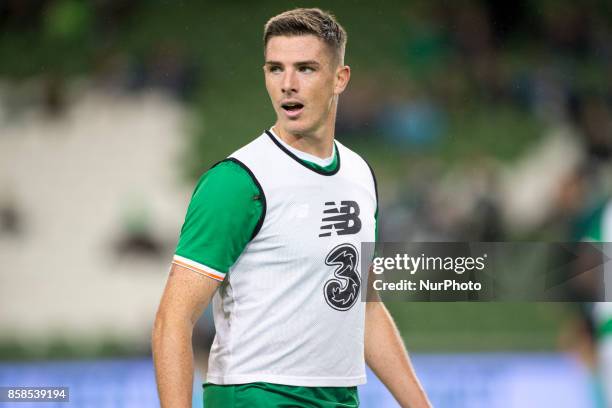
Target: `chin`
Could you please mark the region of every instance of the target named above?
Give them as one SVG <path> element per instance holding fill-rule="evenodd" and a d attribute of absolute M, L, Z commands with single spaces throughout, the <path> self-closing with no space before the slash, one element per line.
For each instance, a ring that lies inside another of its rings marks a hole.
<path fill-rule="evenodd" d="M 283 128 L 288 132 L 295 135 L 298 135 L 310 133 L 313 127 L 298 120 L 295 121 L 286 121 L 282 123 Z"/>

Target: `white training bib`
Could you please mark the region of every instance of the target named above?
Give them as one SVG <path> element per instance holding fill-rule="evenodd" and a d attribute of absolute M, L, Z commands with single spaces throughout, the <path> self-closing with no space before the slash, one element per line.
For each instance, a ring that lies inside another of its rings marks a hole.
<path fill-rule="evenodd" d="M 229 272 L 213 299 L 213 310 L 217 332 L 210 353 L 207 381 L 216 384 L 235 384 L 263 382 L 300 386 L 353 386 L 365 383 L 364 340 L 365 304 L 361 299 L 361 291 L 365 289 L 367 276 L 361 276 L 361 262 L 371 262 L 361 258 L 361 242 L 375 242 L 376 185 L 370 168 L 361 157 L 335 141 L 339 161 L 337 171 L 330 173 L 321 172 L 305 165 L 270 133 L 266 132 L 229 157 L 250 170 L 265 195 L 263 223 Z"/>

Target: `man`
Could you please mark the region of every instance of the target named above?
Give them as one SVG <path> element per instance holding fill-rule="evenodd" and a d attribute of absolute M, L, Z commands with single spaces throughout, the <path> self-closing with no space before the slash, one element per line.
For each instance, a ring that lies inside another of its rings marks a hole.
<path fill-rule="evenodd" d="M 348 84 L 351 69 L 344 64 L 345 32 L 332 16 L 318 9 L 295 9 L 269 19 L 264 32 L 265 84 L 278 119 L 272 128 L 210 170 L 201 178 L 194 192 L 181 233 L 167 285 L 160 304 L 153 334 L 153 352 L 161 407 L 190 407 L 193 370 L 191 336 L 193 325 L 212 297 L 216 336 L 211 349 L 204 398 L 205 407 L 353 407 L 359 404 L 356 386 L 365 383 L 364 359 L 403 407 L 429 407 L 429 403 L 415 375 L 393 321 L 382 303 L 359 301 L 364 285 L 359 269 L 361 242 L 375 241 L 377 202 L 375 180 L 367 164 L 356 154 L 333 139 L 338 98 Z"/>

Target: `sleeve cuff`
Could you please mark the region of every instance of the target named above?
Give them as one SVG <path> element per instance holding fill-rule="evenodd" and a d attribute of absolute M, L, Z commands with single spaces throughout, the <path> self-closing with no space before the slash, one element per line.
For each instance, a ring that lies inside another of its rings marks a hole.
<path fill-rule="evenodd" d="M 202 275 L 213 279 L 219 281 L 223 281 L 225 277 L 225 273 L 216 270 L 212 268 L 194 261 L 181 256 L 175 254 L 173 258 L 172 263 L 180 266 Z"/>

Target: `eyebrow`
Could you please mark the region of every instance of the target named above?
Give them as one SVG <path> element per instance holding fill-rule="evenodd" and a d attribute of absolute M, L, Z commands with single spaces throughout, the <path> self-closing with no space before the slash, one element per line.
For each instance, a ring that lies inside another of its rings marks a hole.
<path fill-rule="evenodd" d="M 317 66 L 317 67 L 321 65 L 320 63 L 314 60 L 308 60 L 306 61 L 300 61 L 293 64 L 295 66 Z M 267 66 L 280 66 L 284 65 L 283 63 L 276 61 L 266 61 L 265 64 Z"/>

